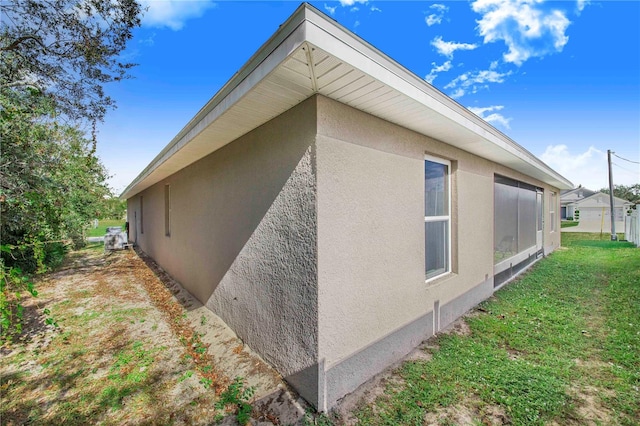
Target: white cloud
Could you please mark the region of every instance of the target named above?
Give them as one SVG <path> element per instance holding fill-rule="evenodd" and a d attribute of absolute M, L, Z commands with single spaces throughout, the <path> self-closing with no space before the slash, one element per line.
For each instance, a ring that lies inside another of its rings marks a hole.
<path fill-rule="evenodd" d="M 339 0 L 340 5 L 343 7 L 349 7 L 351 12 L 356 12 L 360 10 L 360 7 L 357 5 L 364 5 L 368 6 L 369 0 Z M 327 11 L 332 15 L 336 12 L 337 6 L 332 7 L 325 4 L 324 6 Z M 375 11 L 382 12 L 378 7 L 372 5 L 369 9 L 373 12 L 377 12 Z"/>
<path fill-rule="evenodd" d="M 511 120 L 511 118 L 507 118 L 500 114 L 496 112 L 501 110 L 505 107 L 501 105 L 495 105 L 497 106 L 483 107 L 468 107 L 469 110 L 481 118 L 490 123 L 498 124 L 507 129 L 510 129 L 509 123 Z M 485 113 L 490 113 L 488 115 Z"/>
<path fill-rule="evenodd" d="M 461 97 L 464 96 L 465 92 L 464 89 L 459 88 L 450 94 L 450 98 L 457 99 Z"/>
<path fill-rule="evenodd" d="M 578 13 L 582 12 L 587 5 L 590 4 L 590 0 L 577 0 L 576 6 Z"/>
<path fill-rule="evenodd" d="M 500 73 L 494 70 L 484 70 L 480 71 L 467 72 L 457 77 L 445 86 L 445 89 L 456 89 L 450 96 L 455 99 L 461 97 L 468 92 L 475 93 L 482 89 L 488 88 L 488 83 L 500 83 L 504 82 L 507 76 L 511 75 L 511 71 L 504 73 Z"/>
<path fill-rule="evenodd" d="M 571 153 L 567 145 L 561 144 L 559 145 L 549 145 L 540 157 L 544 162 L 572 182 L 576 186 L 580 184 L 592 190 L 597 190 L 608 185 L 608 170 L 607 166 L 606 153 L 592 146 L 585 152 L 581 153 Z"/>
<path fill-rule="evenodd" d="M 436 24 L 440 24 L 442 21 L 442 16 L 438 16 L 434 14 L 432 14 L 425 17 L 425 21 L 428 26 L 431 26 Z"/>
<path fill-rule="evenodd" d="M 484 117 L 485 112 L 499 111 L 501 110 L 505 107 L 501 105 L 495 105 L 497 106 L 481 107 L 467 107 L 468 110 L 481 117 Z"/>
<path fill-rule="evenodd" d="M 507 129 L 510 129 L 509 123 L 511 120 L 511 118 L 507 118 L 500 114 L 496 113 L 492 113 L 487 116 L 482 117 L 484 120 L 490 123 L 494 124 L 498 124 L 502 126 Z"/>
<path fill-rule="evenodd" d="M 503 56 L 504 62 L 513 63 L 519 66 L 531 57 L 541 57 L 556 52 L 560 52 L 568 41 L 565 31 L 571 22 L 567 18 L 564 13 L 558 10 L 545 10 L 542 6 L 542 0 L 476 0 L 472 5 L 473 10 L 483 16 L 477 21 L 479 34 L 484 37 L 484 44 L 502 40 L 507 46 L 509 50 Z"/>
<path fill-rule="evenodd" d="M 451 61 L 446 61 L 446 62 L 439 66 L 438 67 L 434 61 L 432 64 L 433 68 L 431 70 L 429 74 L 425 76 L 425 80 L 429 83 L 431 84 L 435 79 L 439 73 L 449 71 L 452 67 Z"/>
<path fill-rule="evenodd" d="M 337 8 L 337 6 L 335 6 L 331 7 L 326 4 L 324 4 L 324 8 L 331 14 L 329 15 L 334 15 Z"/>
<path fill-rule="evenodd" d="M 442 4 L 434 4 L 429 7 L 436 12 L 425 17 L 425 21 L 428 26 L 430 26 L 441 23 L 444 17 L 445 12 L 448 11 L 448 7 Z"/>
<path fill-rule="evenodd" d="M 156 33 L 155 32 L 148 37 L 147 38 L 138 40 L 138 43 L 145 46 L 152 46 L 156 43 L 155 42 Z"/>
<path fill-rule="evenodd" d="M 345 6 L 352 6 L 357 3 L 364 4 L 368 2 L 368 0 L 339 0 L 341 5 L 344 7 Z"/>
<path fill-rule="evenodd" d="M 175 31 L 180 30 L 188 19 L 195 18 L 202 16 L 205 11 L 216 6 L 214 2 L 207 0 L 192 1 L 168 0 L 159 1 L 149 0 L 141 0 L 142 7 L 147 9 L 142 18 L 142 25 L 152 27 L 167 27 Z"/>
<path fill-rule="evenodd" d="M 435 47 L 439 54 L 443 55 L 449 58 L 449 59 L 453 58 L 453 55 L 456 50 L 473 50 L 479 47 L 475 44 L 463 43 L 451 42 L 443 41 L 441 36 L 437 36 L 431 41 L 431 45 Z"/>

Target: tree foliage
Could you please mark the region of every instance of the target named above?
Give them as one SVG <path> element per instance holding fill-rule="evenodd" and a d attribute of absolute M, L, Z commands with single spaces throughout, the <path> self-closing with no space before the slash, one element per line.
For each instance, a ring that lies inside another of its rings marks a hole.
<path fill-rule="evenodd" d="M 109 192 L 106 182 L 107 173 L 93 153 L 93 142 L 87 139 L 77 128 L 51 120 L 49 114 L 51 110 L 48 99 L 28 90 L 24 92 L 16 91 L 1 92 L 0 129 L 2 136 L 2 155 L 0 159 L 0 234 L 2 238 L 0 264 L 0 324 L 5 335 L 12 325 L 19 332 L 22 312 L 20 301 L 22 293 L 38 295 L 28 274 L 44 272 L 47 266 L 61 261 L 67 246 L 72 245 L 77 246 L 83 244 L 83 229 L 90 218 L 95 217 L 101 208 L 102 201 Z"/>
<path fill-rule="evenodd" d="M 102 120 L 108 108 L 113 105 L 112 99 L 105 95 L 103 84 L 120 80 L 128 76 L 127 71 L 133 64 L 119 62 L 118 57 L 132 36 L 132 30 L 140 24 L 140 5 L 134 0 L 16 0 L 0 2 L 0 10 L 2 17 L 2 28 L 0 32 L 0 51 L 2 55 L 0 66 L 0 88 L 33 88 L 54 101 L 56 112 L 73 120 L 86 119 L 90 121 Z"/>
<path fill-rule="evenodd" d="M 117 196 L 113 196 L 105 199 L 100 214 L 96 217 L 100 219 L 122 220 L 125 216 L 127 208 L 127 204 L 126 200 L 120 200 Z"/>
<path fill-rule="evenodd" d="M 10 98 L 0 93 L 3 108 L 0 112 L 0 128 L 3 135 L 0 184 L 3 196 L 1 230 L 4 244 L 19 245 L 22 240 L 36 239 L 44 241 L 69 238 L 78 241 L 82 241 L 82 229 L 89 219 L 98 215 L 101 202 L 109 192 L 106 182 L 107 173 L 92 151 L 92 143 L 76 128 L 49 120 L 47 114 L 49 110 L 46 99 L 34 93 Z M 26 114 L 23 108 L 28 103 L 32 109 Z"/>
<path fill-rule="evenodd" d="M 104 84 L 125 79 L 132 64 L 119 62 L 119 57 L 132 35 L 132 30 L 140 24 L 140 6 L 133 0 L 16 0 L 0 2 L 0 130 L 2 139 L 0 161 L 0 322 L 3 337 L 7 335 L 10 326 L 19 329 L 21 293 L 38 294 L 28 274 L 46 271 L 47 266 L 61 259 L 67 244 L 83 244 L 83 229 L 91 218 L 99 217 L 109 192 L 106 171 L 95 155 L 96 145 L 95 131 L 88 137 L 82 129 L 103 119 L 113 102 L 104 92 Z"/>
<path fill-rule="evenodd" d="M 621 185 L 614 185 L 613 194 L 614 196 L 631 202 L 635 204 L 640 203 L 640 184 L 634 184 L 629 186 Z M 609 188 L 604 188 L 599 191 L 608 194 L 610 193 Z"/>

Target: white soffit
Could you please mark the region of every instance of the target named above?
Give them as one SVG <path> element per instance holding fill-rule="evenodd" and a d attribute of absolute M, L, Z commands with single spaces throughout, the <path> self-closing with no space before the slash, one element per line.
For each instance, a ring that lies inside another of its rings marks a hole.
<path fill-rule="evenodd" d="M 526 174 L 561 189 L 573 188 L 572 184 L 537 158 L 486 122 L 457 103 L 309 5 L 303 4 L 224 87 L 219 91 L 126 189 L 120 198 L 128 198 L 156 183 L 256 128 L 317 93 Z"/>

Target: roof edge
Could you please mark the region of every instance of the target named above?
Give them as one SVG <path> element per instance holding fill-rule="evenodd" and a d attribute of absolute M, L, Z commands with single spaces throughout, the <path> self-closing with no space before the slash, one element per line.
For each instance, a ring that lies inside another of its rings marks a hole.
<path fill-rule="evenodd" d="M 154 158 L 123 191 L 118 198 L 125 199 L 136 193 L 129 194 L 137 184 L 142 181 L 161 164 L 164 156 L 175 146 L 238 86 L 273 52 L 306 20 L 306 12 L 311 6 L 307 3 L 302 3 L 294 12 L 278 29 L 245 63 L 214 95 L 158 154 Z"/>
<path fill-rule="evenodd" d="M 448 96 L 437 88 L 403 66 L 397 61 L 339 23 L 313 6 L 305 3 L 311 13 L 316 17 L 330 24 L 332 28 L 339 30 L 345 37 L 337 37 L 333 34 L 336 39 L 354 48 L 362 55 L 373 61 L 383 68 L 419 91 L 435 99 L 443 106 L 455 113 L 468 122 L 476 126 L 493 137 L 492 142 L 503 148 L 547 174 L 559 183 L 566 186 L 559 185 L 559 189 L 568 189 L 574 187 L 573 183 L 561 175 L 521 145 L 458 102 Z M 345 42 L 346 37 L 355 41 L 361 46 L 356 46 Z M 328 29 L 320 26 L 314 20 L 309 21 L 321 29 L 330 33 Z M 379 58 L 373 58 L 375 54 Z"/>
<path fill-rule="evenodd" d="M 319 47 L 358 68 L 357 62 L 366 66 L 373 65 L 378 70 L 370 75 L 402 93 L 414 92 L 413 99 L 472 132 L 481 139 L 505 151 L 522 162 L 522 167 L 537 171 L 531 176 L 560 189 L 575 188 L 572 183 L 511 138 L 403 66 L 393 59 L 316 8 L 303 2 L 278 29 L 194 116 L 121 193 L 120 198 L 126 199 L 146 189 L 145 183 L 156 170 L 183 148 L 201 132 L 247 93 L 265 76 L 277 68 L 284 54 L 290 54 L 302 44 L 322 40 L 324 45 Z M 350 56 L 349 49 L 355 54 Z"/>

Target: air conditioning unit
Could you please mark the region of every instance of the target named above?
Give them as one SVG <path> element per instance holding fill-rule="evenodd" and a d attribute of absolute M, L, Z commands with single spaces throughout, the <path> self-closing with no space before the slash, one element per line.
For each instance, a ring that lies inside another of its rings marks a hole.
<path fill-rule="evenodd" d="M 104 238 L 104 247 L 105 251 L 110 250 L 120 250 L 128 248 L 128 241 L 126 232 L 122 231 L 122 227 L 108 227 L 107 232 Z"/>

